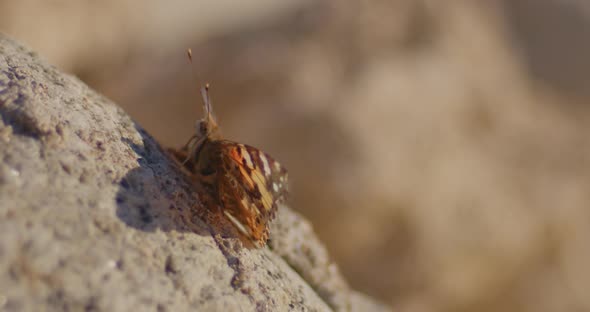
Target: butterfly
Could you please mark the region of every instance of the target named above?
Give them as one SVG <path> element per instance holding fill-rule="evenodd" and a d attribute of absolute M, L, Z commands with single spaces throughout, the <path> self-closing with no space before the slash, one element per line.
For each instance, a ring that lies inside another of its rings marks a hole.
<path fill-rule="evenodd" d="M 278 205 L 285 200 L 288 193 L 287 182 L 288 177 L 287 170 L 269 155 L 251 146 L 223 139 L 220 134 L 218 125 L 213 115 L 209 93 L 209 83 L 200 89 L 204 105 L 204 117 L 196 123 L 196 132 L 181 150 L 173 151 L 173 156 L 193 175 L 197 177 L 213 199 L 214 203 L 228 220 L 244 235 L 259 247 L 264 246 L 269 237 L 269 224 L 275 217 Z"/>

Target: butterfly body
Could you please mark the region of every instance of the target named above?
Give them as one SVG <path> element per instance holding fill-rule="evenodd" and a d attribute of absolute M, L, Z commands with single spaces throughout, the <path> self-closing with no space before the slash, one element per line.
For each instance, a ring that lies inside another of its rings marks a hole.
<path fill-rule="evenodd" d="M 269 223 L 275 216 L 279 202 L 284 201 L 287 195 L 287 171 L 269 155 L 251 146 L 223 139 L 219 133 L 217 124 L 212 115 L 207 90 L 205 87 L 202 92 L 205 105 L 205 117 L 197 123 L 197 132 L 183 149 L 182 155 L 186 156 L 183 163 L 186 169 L 197 176 L 201 182 L 208 190 L 216 205 L 236 228 L 251 240 L 260 246 L 266 243 L 269 233 L 268 227 Z"/>

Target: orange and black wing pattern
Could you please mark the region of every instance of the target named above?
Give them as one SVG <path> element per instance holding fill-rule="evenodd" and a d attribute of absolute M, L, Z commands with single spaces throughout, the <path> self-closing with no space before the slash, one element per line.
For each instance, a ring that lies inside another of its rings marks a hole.
<path fill-rule="evenodd" d="M 253 147 L 225 140 L 212 141 L 214 153 L 219 157 L 216 162 L 217 172 L 217 189 L 220 203 L 226 216 L 241 232 L 259 245 L 264 245 L 269 237 L 268 223 L 275 217 L 278 203 L 284 201 L 287 195 L 287 171 L 280 164 L 267 154 Z"/>

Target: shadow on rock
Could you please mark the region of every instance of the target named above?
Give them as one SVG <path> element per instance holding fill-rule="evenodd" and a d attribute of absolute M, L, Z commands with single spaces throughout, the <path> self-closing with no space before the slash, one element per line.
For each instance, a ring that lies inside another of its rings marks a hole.
<path fill-rule="evenodd" d="M 211 215 L 203 207 L 199 200 L 198 196 L 194 187 L 176 166 L 173 160 L 161 148 L 152 137 L 139 127 L 136 127 L 142 138 L 143 144 L 137 144 L 128 139 L 124 141 L 131 147 L 137 156 L 137 162 L 139 166 L 131 170 L 121 179 L 119 190 L 116 197 L 118 218 L 128 225 L 139 230 L 151 232 L 157 229 L 165 231 L 192 232 L 204 236 L 211 236 L 212 231 L 208 223 L 204 222 Z"/>

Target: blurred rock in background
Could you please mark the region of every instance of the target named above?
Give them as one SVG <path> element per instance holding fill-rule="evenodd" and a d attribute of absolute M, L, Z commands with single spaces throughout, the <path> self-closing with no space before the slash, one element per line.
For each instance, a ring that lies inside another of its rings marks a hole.
<path fill-rule="evenodd" d="M 74 73 L 118 103 L 166 146 L 179 146 L 187 140 L 201 111 L 198 86 L 191 73 L 212 84 L 212 100 L 226 138 L 257 146 L 275 156 L 289 169 L 292 182 L 291 206 L 311 219 L 353 287 L 383 299 L 402 311 L 570 311 L 590 309 L 590 268 L 590 246 L 585 239 L 590 236 L 590 144 L 589 140 L 590 60 L 590 6 L 582 1 L 427 1 L 281 1 L 255 0 L 239 7 L 232 1 L 27 1 L 0 2 L 0 30 L 38 50 L 61 69 Z M 195 64 L 191 67 L 184 54 L 187 47 L 193 48 Z"/>

